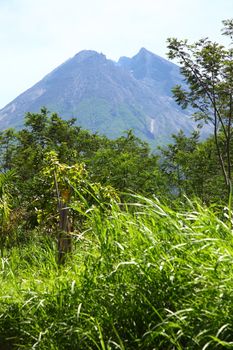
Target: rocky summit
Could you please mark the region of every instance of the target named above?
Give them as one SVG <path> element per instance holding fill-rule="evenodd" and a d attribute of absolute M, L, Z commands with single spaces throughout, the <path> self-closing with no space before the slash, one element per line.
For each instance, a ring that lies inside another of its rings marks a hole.
<path fill-rule="evenodd" d="M 86 50 L 80 52 L 58 67 L 29 89 L 17 97 L 0 111 L 0 130 L 10 127 L 22 128 L 25 112 L 39 112 L 41 107 L 45 106 L 50 112 L 56 112 L 65 119 L 76 117 L 78 125 L 91 131 L 100 133 L 112 138 L 120 136 L 125 130 L 132 129 L 136 135 L 154 145 L 162 144 L 168 141 L 171 134 L 183 129 L 188 134 L 195 126 L 188 113 L 181 110 L 172 98 L 171 88 L 177 84 L 184 84 L 178 66 L 150 52 L 143 47 L 133 58 L 121 57 L 117 63 L 107 58 L 104 54 Z"/>

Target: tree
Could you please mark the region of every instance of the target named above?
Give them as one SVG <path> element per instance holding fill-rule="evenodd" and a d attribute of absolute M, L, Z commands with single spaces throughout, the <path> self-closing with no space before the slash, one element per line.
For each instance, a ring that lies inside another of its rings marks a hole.
<path fill-rule="evenodd" d="M 40 196 L 47 198 L 47 205 L 36 214 L 39 215 L 39 221 L 44 225 L 46 221 L 56 225 L 57 229 L 53 227 L 57 232 L 58 254 L 58 264 L 64 264 L 68 252 L 69 254 L 72 250 L 72 232 L 74 228 L 78 231 L 84 229 L 83 225 L 87 219 L 90 212 L 97 209 L 102 215 L 110 205 L 120 201 L 116 191 L 111 186 L 102 186 L 102 184 L 90 182 L 87 172 L 83 163 L 69 165 L 59 162 L 58 156 L 54 150 L 45 154 L 45 160 L 44 167 L 41 171 L 40 177 L 44 184 L 46 189 Z M 38 197 L 38 202 L 42 199 Z"/>
<path fill-rule="evenodd" d="M 194 115 L 195 119 L 205 123 L 213 125 L 215 146 L 217 151 L 219 164 L 220 164 L 228 193 L 228 199 L 231 200 L 232 192 L 232 159 L 231 154 L 232 132 L 233 106 L 233 50 L 231 46 L 233 33 L 233 20 L 228 20 L 223 22 L 224 26 L 223 30 L 223 34 L 229 37 L 231 41 L 228 49 L 221 45 L 215 42 L 211 42 L 208 38 L 202 39 L 190 45 L 187 40 L 178 40 L 175 38 L 168 38 L 168 45 L 169 50 L 168 57 L 171 59 L 177 59 L 181 67 L 181 72 L 185 78 L 186 86 L 175 86 L 173 91 L 176 101 L 184 108 L 191 106 L 195 111 Z"/>
<path fill-rule="evenodd" d="M 192 179 L 194 174 L 193 163 L 193 155 L 197 147 L 199 140 L 199 133 L 195 131 L 190 137 L 186 136 L 182 130 L 176 135 L 172 135 L 173 142 L 165 147 L 160 147 L 161 157 L 160 163 L 161 169 L 168 180 L 170 187 L 170 191 L 175 197 L 179 197 L 185 194 L 189 196 L 194 194 L 194 188 Z"/>
<path fill-rule="evenodd" d="M 17 142 L 15 130 L 11 128 L 8 129 L 0 132 L 0 164 L 1 170 L 5 172 L 6 171 L 11 169 L 12 167 L 12 156 L 14 153 L 16 146 Z"/>
<path fill-rule="evenodd" d="M 188 137 L 181 131 L 176 135 L 172 135 L 174 142 L 160 149 L 161 153 L 161 157 L 160 161 L 161 169 L 170 186 L 170 192 L 173 196 L 174 199 L 181 197 L 185 194 L 190 198 L 197 197 L 207 204 L 220 203 L 224 205 L 224 199 L 227 195 L 226 187 L 223 179 L 213 136 L 203 141 L 200 141 L 198 132 L 194 132 Z"/>
<path fill-rule="evenodd" d="M 0 247 L 1 257 L 3 256 L 4 248 L 5 243 L 7 238 L 8 224 L 9 224 L 11 208 L 12 200 L 11 188 L 13 183 L 14 176 L 14 172 L 13 171 L 9 171 L 4 173 L 0 171 Z"/>
<path fill-rule="evenodd" d="M 158 155 L 151 154 L 148 144 L 142 141 L 129 130 L 122 136 L 114 140 L 109 140 L 106 142 L 86 161 L 87 167 L 93 180 L 100 182 L 103 184 L 112 186 L 121 192 L 134 192 L 149 196 L 154 195 L 158 197 L 163 196 L 167 189 L 166 183 L 159 169 Z M 121 199 L 126 199 L 128 195 L 123 195 Z"/>

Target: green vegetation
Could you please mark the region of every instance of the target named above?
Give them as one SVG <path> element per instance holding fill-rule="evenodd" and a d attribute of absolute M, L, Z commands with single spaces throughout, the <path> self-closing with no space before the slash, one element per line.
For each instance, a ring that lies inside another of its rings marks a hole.
<path fill-rule="evenodd" d="M 29 349 L 97 349 L 102 350 L 119 349 L 123 350 L 148 349 L 165 350 L 233 349 L 233 301 L 232 297 L 233 277 L 232 205 L 231 186 L 231 165 L 233 161 L 232 124 L 229 72 L 225 72 L 227 81 L 218 81 L 218 74 L 214 79 L 216 92 L 207 90 L 212 86 L 207 71 L 200 70 L 207 82 L 203 91 L 188 65 L 183 67 L 190 89 L 189 94 L 180 88 L 174 89 L 178 102 L 198 107 L 199 102 L 206 111 L 215 108 L 209 119 L 214 116 L 214 135 L 201 142 L 198 131 L 188 137 L 182 131 L 173 137 L 173 143 L 161 149 L 157 155 L 150 152 L 149 146 L 137 138 L 130 129 L 123 136 L 113 140 L 87 131 L 75 126 L 75 119 L 63 120 L 56 114 L 51 114 L 44 108 L 37 114 L 27 113 L 23 130 L 8 129 L 0 133 L 0 285 L 0 350 Z M 213 64 L 209 60 L 213 47 L 209 41 L 204 40 L 192 48 L 200 64 Z M 179 43 L 170 41 L 171 49 L 181 54 Z M 226 21 L 225 28 L 227 34 L 231 36 L 233 23 Z M 212 93 L 217 104 L 212 105 L 207 97 Z M 223 53 L 221 46 L 214 46 L 218 54 Z M 223 98 L 222 88 L 227 89 L 228 94 Z M 225 70 L 223 61 L 218 64 Z M 198 118 L 206 120 L 202 113 Z"/>
<path fill-rule="evenodd" d="M 224 25 L 223 34 L 230 38 L 230 45 L 229 49 L 215 42 L 211 42 L 208 38 L 202 39 L 192 44 L 188 44 L 187 40 L 168 39 L 169 57 L 172 59 L 177 58 L 181 67 L 181 71 L 188 85 L 185 90 L 181 85 L 174 87 L 173 92 L 177 102 L 185 109 L 189 106 L 193 107 L 195 111 L 195 119 L 213 126 L 214 142 L 226 187 L 227 187 L 229 200 L 231 200 L 232 192 L 232 161 L 231 156 L 233 105 L 233 51 L 232 47 L 233 39 L 233 20 L 222 21 Z"/>
<path fill-rule="evenodd" d="M 208 209 L 197 204 L 189 207 L 186 211 L 178 213 L 154 201 L 138 197 L 131 197 L 137 203 L 122 211 L 117 205 L 113 205 L 104 218 L 98 209 L 88 212 L 88 231 L 74 235 L 74 252 L 65 265 L 59 268 L 54 258 L 56 248 L 49 237 L 41 237 L 36 230 L 27 244 L 11 250 L 7 257 L 1 259 L 1 266 L 0 342 L 4 348 L 34 349 L 215 349 L 232 348 L 232 313 L 233 251 L 231 230 Z"/>
<path fill-rule="evenodd" d="M 150 154 L 149 148 L 129 131 L 124 137 L 113 140 L 91 134 L 73 125 L 73 121 L 64 121 L 55 114 L 51 115 L 44 108 L 40 114 L 27 114 L 25 129 L 20 131 L 10 130 L 2 132 L 0 141 L 2 170 L 0 181 L 1 257 L 0 284 L 0 349 L 215 349 L 232 348 L 232 300 L 233 264 L 231 218 L 230 211 L 224 208 L 225 202 L 222 193 L 226 188 L 212 138 L 201 142 L 197 133 L 187 137 L 182 132 L 174 137 L 174 143 L 161 150 L 161 157 Z M 170 205 L 161 204 L 155 197 L 159 197 L 163 203 L 170 201 Z M 209 208 L 199 204 L 200 200 L 207 203 Z M 185 193 L 193 200 L 184 199 Z"/>

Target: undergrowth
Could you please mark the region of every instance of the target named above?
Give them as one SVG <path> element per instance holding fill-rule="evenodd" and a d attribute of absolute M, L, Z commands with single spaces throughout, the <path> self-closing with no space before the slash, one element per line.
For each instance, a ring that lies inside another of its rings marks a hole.
<path fill-rule="evenodd" d="M 16 247 L 8 251 L 6 256 L 1 258 L 0 275 L 0 350 L 17 349 L 96 349 L 100 350 L 119 349 L 189 350 L 198 349 L 233 349 L 233 239 L 231 229 L 209 209 L 193 203 L 185 212 L 177 212 L 154 201 L 135 196 L 136 203 L 123 210 L 115 204 L 105 218 L 97 209 L 89 213 L 89 225 L 86 231 L 74 237 L 74 251 L 64 266 L 58 267 L 56 260 L 56 245 L 46 239 L 39 237 L 20 247 Z"/>

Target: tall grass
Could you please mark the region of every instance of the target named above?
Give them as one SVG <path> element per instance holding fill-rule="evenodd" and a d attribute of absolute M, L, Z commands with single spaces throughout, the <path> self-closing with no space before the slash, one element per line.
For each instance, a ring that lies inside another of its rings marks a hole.
<path fill-rule="evenodd" d="M 159 349 L 163 350 L 200 349 L 233 349 L 233 235 L 227 224 L 216 217 L 212 211 L 195 204 L 184 212 L 176 212 L 158 203 L 141 197 L 134 197 L 136 204 L 122 210 L 117 206 L 113 206 L 108 215 L 104 217 L 97 209 L 89 213 L 89 228 L 81 235 L 75 237 L 75 251 L 64 267 L 57 267 L 55 256 L 56 247 L 50 242 L 39 240 L 21 248 L 13 248 L 1 262 L 0 277 L 0 349 L 96 349 L 100 350 L 119 349 Z"/>

